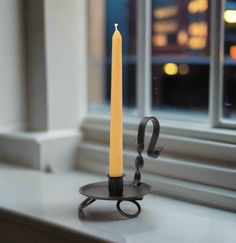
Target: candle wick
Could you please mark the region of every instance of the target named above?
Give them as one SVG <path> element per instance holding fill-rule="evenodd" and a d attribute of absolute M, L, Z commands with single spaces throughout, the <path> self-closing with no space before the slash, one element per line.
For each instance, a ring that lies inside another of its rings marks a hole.
<path fill-rule="evenodd" d="M 115 31 L 118 31 L 118 27 L 117 29 L 118 25 L 117 23 L 114 24 L 115 28 Z"/>

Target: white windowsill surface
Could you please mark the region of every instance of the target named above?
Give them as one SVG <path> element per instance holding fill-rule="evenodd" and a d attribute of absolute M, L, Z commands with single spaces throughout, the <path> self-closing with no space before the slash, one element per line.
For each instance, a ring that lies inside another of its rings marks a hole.
<path fill-rule="evenodd" d="M 116 212 L 115 202 L 99 201 L 95 202 L 85 209 L 87 219 L 83 221 L 79 220 L 77 216 L 77 206 L 85 198 L 78 194 L 79 187 L 87 183 L 104 180 L 104 177 L 82 172 L 69 172 L 61 174 L 47 174 L 42 172 L 0 164 L 0 222 L 4 217 L 13 220 L 19 217 L 18 222 L 31 225 L 29 227 L 41 228 L 45 227 L 47 231 L 52 230 L 54 234 L 62 230 L 68 239 L 79 240 L 81 234 L 96 241 L 100 240 L 120 242 L 155 242 L 170 243 L 179 242 L 183 243 L 196 242 L 223 243 L 221 242 L 235 243 L 236 218 L 236 214 L 220 210 L 171 199 L 154 195 L 148 195 L 140 203 L 142 207 L 142 211 L 138 218 L 126 220 Z M 0 228 L 0 240 L 2 233 Z"/>

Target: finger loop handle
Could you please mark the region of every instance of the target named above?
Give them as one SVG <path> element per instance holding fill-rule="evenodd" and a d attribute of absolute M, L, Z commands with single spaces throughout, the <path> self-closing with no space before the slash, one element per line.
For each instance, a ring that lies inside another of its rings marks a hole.
<path fill-rule="evenodd" d="M 159 137 L 160 131 L 160 125 L 158 120 L 154 117 L 144 117 L 141 121 L 139 125 L 138 131 L 137 142 L 137 153 L 141 155 L 142 151 L 143 153 L 144 148 L 145 130 L 148 122 L 151 120 L 153 125 L 153 129 L 151 139 L 149 143 L 147 151 L 147 155 L 150 157 L 156 158 L 159 156 L 160 152 L 160 148 L 155 149 L 156 144 Z"/>
<path fill-rule="evenodd" d="M 160 125 L 158 120 L 154 117 L 144 117 L 141 121 L 139 125 L 137 139 L 137 151 L 138 155 L 136 158 L 135 162 L 136 170 L 134 178 L 134 186 L 137 186 L 139 181 L 141 180 L 141 176 L 140 169 L 142 169 L 144 165 L 144 161 L 142 155 L 143 151 L 144 151 L 145 131 L 147 125 L 150 120 L 152 121 L 153 129 L 151 138 L 148 146 L 147 153 L 148 157 L 157 158 L 160 154 L 160 153 L 163 148 L 159 147 L 156 148 L 156 144 L 159 137 L 160 131 Z"/>
<path fill-rule="evenodd" d="M 117 209 L 121 215 L 122 215 L 129 218 L 134 218 L 138 216 L 140 214 L 141 210 L 140 204 L 135 200 L 119 200 L 116 205 Z M 123 201 L 127 201 L 132 203 L 136 205 L 137 208 L 137 212 L 133 214 L 128 213 L 122 210 L 120 206 L 120 205 Z"/>

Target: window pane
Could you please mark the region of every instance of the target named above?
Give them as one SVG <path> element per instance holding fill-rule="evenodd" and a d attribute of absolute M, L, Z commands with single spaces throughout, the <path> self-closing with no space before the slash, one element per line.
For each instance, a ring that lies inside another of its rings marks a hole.
<path fill-rule="evenodd" d="M 224 38 L 225 36 L 224 49 L 224 73 L 223 78 L 224 82 L 223 87 L 223 117 L 232 121 L 236 121 L 236 1 L 226 1 L 224 16 L 225 26 L 225 31 Z"/>
<path fill-rule="evenodd" d="M 109 111 L 108 107 L 110 103 L 111 65 L 111 42 L 114 29 L 114 23 L 119 23 L 118 27 L 122 35 L 123 51 L 123 105 L 126 110 L 135 112 L 134 108 L 136 107 L 136 1 L 132 0 L 121 0 L 117 1 L 109 0 L 101 0 L 95 1 L 91 0 L 89 3 L 89 48 L 90 52 L 89 71 L 89 105 L 91 110 L 98 110 Z"/>
<path fill-rule="evenodd" d="M 182 119 L 206 120 L 208 116 L 209 73 L 209 32 L 210 8 L 208 0 L 152 0 L 152 58 L 151 62 L 152 68 L 152 109 L 160 114 L 169 118 Z"/>

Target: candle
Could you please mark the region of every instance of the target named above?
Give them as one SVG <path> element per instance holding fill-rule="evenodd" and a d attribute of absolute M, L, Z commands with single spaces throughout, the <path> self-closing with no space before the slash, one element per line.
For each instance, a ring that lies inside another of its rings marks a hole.
<path fill-rule="evenodd" d="M 122 128 L 122 37 L 118 29 L 118 24 L 115 24 L 115 29 L 114 33 L 112 37 L 112 60 L 111 83 L 111 103 L 110 126 L 110 150 L 109 173 L 109 177 L 119 177 L 123 176 L 123 140 L 122 135 L 123 137 Z"/>

